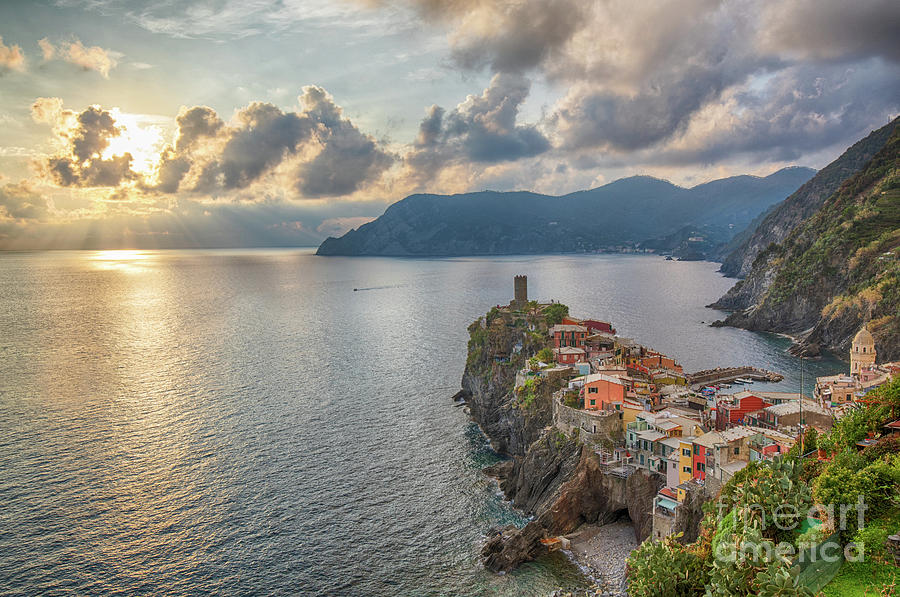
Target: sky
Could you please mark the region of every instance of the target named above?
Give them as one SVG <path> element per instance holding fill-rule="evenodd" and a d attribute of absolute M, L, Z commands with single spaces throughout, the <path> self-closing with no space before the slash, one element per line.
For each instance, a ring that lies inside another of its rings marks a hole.
<path fill-rule="evenodd" d="M 483 190 L 528 190 L 556 195 L 591 188 L 631 175 L 651 175 L 688 186 L 736 174 L 766 175 L 788 165 L 825 166 L 847 147 L 900 113 L 900 4 L 894 0 L 794 0 L 790 2 L 681 0 L 651 2 L 554 0 L 6 0 L 0 4 L 0 249 L 160 248 L 256 246 L 311 246 L 376 218 L 391 204 L 412 193 L 455 193 Z"/>

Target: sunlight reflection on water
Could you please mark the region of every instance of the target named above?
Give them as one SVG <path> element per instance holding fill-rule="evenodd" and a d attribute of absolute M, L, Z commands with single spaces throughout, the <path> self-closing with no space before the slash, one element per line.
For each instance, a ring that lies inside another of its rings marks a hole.
<path fill-rule="evenodd" d="M 462 411 L 450 403 L 464 366 L 468 324 L 493 305 L 510 300 L 513 274 L 528 273 L 531 297 L 563 300 L 578 314 L 611 319 L 623 334 L 678 357 L 689 371 L 718 365 L 751 364 L 785 372 L 784 389 L 796 388 L 798 361 L 786 353 L 786 339 L 706 325 L 719 315 L 703 307 L 731 285 L 708 263 L 667 262 L 658 258 L 615 256 L 561 256 L 415 260 L 316 258 L 307 251 L 116 251 L 0 255 L 0 512 L 0 592 L 243 594 L 291 593 L 369 595 L 423 594 L 542 595 L 557 587 L 581 584 L 577 570 L 561 558 L 548 558 L 501 577 L 482 570 L 477 556 L 482 535 L 494 524 L 522 521 L 478 470 L 497 458 Z M 833 372 L 843 364 L 825 360 L 806 363 L 807 388 L 813 375 Z"/>

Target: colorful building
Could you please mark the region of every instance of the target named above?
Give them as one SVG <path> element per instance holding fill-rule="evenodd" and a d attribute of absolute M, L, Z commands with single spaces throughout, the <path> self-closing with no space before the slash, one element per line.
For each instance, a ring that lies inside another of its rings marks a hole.
<path fill-rule="evenodd" d="M 625 395 L 625 384 L 618 378 L 603 374 L 592 374 L 585 377 L 584 390 L 584 401 L 585 409 L 594 410 L 621 410 Z M 616 409 L 615 404 L 620 406 Z"/>
<path fill-rule="evenodd" d="M 731 426 L 741 424 L 746 415 L 772 405 L 772 403 L 764 399 L 758 395 L 749 391 L 743 391 L 730 395 L 721 396 L 717 406 L 716 429 L 721 431 Z"/>
<path fill-rule="evenodd" d="M 856 335 L 852 342 L 850 354 L 850 358 L 851 366 L 850 371 L 851 375 L 858 375 L 865 369 L 874 367 L 876 360 L 876 354 L 874 338 L 865 326 Z"/>
<path fill-rule="evenodd" d="M 692 446 L 692 456 L 693 478 L 703 481 L 706 479 L 706 473 L 708 461 L 712 459 L 714 449 L 717 444 L 721 444 L 724 440 L 719 432 L 711 431 L 700 436 L 695 439 Z"/>
<path fill-rule="evenodd" d="M 596 334 L 596 333 L 614 335 L 616 334 L 616 329 L 610 324 L 612 323 L 596 320 L 589 320 L 591 319 L 582 321 L 582 325 L 588 328 L 589 333 Z"/>
<path fill-rule="evenodd" d="M 562 324 L 558 324 L 551 327 L 549 333 L 553 338 L 554 348 L 568 347 L 572 347 L 584 349 L 586 336 L 588 331 L 586 327 L 580 325 Z"/>
<path fill-rule="evenodd" d="M 821 430 L 830 430 L 835 420 L 831 411 L 810 400 L 797 400 L 769 406 L 746 416 L 747 424 L 760 427 L 778 430 L 797 427 L 801 425 L 815 427 Z"/>
<path fill-rule="evenodd" d="M 683 503 L 686 492 L 682 486 L 693 478 L 693 436 L 680 438 L 679 445 L 679 457 L 678 466 L 679 474 L 677 490 L 678 501 Z"/>
<path fill-rule="evenodd" d="M 683 368 L 673 359 L 659 353 L 651 353 L 640 358 L 640 365 L 649 370 L 662 369 L 670 370 L 680 374 L 683 373 Z"/>
<path fill-rule="evenodd" d="M 572 365 L 584 361 L 585 356 L 585 352 L 583 348 L 578 348 L 571 346 L 562 346 L 564 347 L 554 348 L 553 351 L 558 364 Z"/>

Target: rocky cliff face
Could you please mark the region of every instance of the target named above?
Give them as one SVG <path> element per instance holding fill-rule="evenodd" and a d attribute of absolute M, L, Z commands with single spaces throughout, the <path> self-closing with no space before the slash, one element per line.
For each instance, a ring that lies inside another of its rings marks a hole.
<path fill-rule="evenodd" d="M 649 536 L 652 528 L 652 500 L 663 484 L 663 479 L 638 471 L 626 479 L 604 474 L 601 470 L 597 456 L 591 451 L 568 440 L 550 435 L 532 447 L 543 455 L 533 459 L 529 450 L 530 465 L 524 467 L 513 489 L 507 482 L 502 485 L 514 490 L 512 497 L 517 505 L 535 504 L 534 519 L 521 529 L 511 527 L 498 531 L 489 537 L 482 550 L 485 566 L 496 571 L 506 571 L 547 552 L 539 539 L 571 533 L 584 523 L 608 523 L 627 513 L 634 525 L 636 539 L 640 541 Z M 521 500 L 523 485 L 528 491 L 528 497 L 541 496 L 537 501 Z M 530 491 L 533 481 L 540 490 L 536 495 Z M 559 442 L 558 447 L 546 444 Z"/>
<path fill-rule="evenodd" d="M 849 148 L 836 160 L 824 168 L 785 200 L 772 207 L 760 218 L 752 223 L 745 232 L 736 236 L 728 254 L 724 256 L 720 271 L 728 276 L 744 277 L 751 276 L 756 258 L 771 245 L 783 242 L 795 228 L 819 210 L 826 199 L 839 189 L 842 183 L 862 168 L 885 144 L 898 122 L 896 118 L 892 123 L 875 131 Z M 757 289 L 752 292 L 746 287 L 743 292 L 727 295 L 720 300 L 722 308 L 747 308 L 760 296 Z M 761 272 L 753 272 L 755 277 L 766 277 L 765 267 L 760 267 Z"/>
<path fill-rule="evenodd" d="M 626 511 L 634 523 L 636 536 L 641 540 L 649 535 L 652 523 L 652 501 L 662 483 L 661 479 L 635 472 L 628 480 L 603 474 L 596 453 L 552 427 L 551 393 L 559 386 L 552 379 L 539 386 L 532 396 L 525 397 L 512 391 L 516 371 L 524 362 L 523 354 L 532 354 L 544 340 L 541 333 L 534 334 L 500 316 L 489 321 L 483 318 L 470 327 L 469 357 L 462 381 L 464 394 L 472 415 L 490 439 L 494 448 L 512 459 L 485 471 L 497 477 L 504 494 L 518 508 L 534 516 L 534 520 L 521 529 L 510 527 L 494 533 L 485 544 L 483 554 L 486 567 L 496 571 L 509 570 L 546 552 L 539 539 L 573 532 L 580 524 L 612 521 Z M 497 362 L 496 356 L 512 354 L 514 345 L 523 342 L 523 350 L 511 357 L 509 362 Z"/>
<path fill-rule="evenodd" d="M 854 334 L 866 322 L 875 337 L 880 360 L 900 359 L 900 172 L 900 128 L 895 120 L 890 137 L 879 152 L 822 204 L 821 209 L 795 228 L 783 243 L 770 246 L 756 258 L 750 275 L 713 306 L 735 310 L 724 323 L 755 330 L 788 333 L 802 337 L 801 352 L 815 355 L 822 347 L 845 355 Z"/>

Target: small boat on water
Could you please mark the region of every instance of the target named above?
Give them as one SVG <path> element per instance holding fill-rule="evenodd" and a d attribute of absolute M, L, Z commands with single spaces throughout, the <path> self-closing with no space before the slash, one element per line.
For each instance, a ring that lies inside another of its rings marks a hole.
<path fill-rule="evenodd" d="M 754 380 L 750 379 L 744 378 L 739 378 L 735 380 L 735 381 L 739 383 L 746 384 L 752 384 Z"/>

